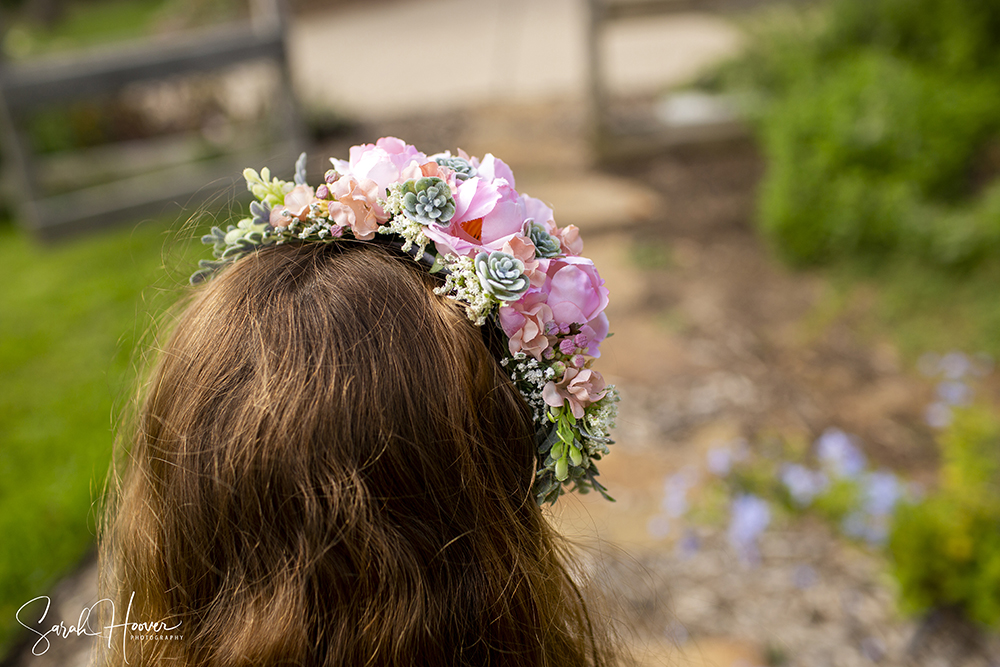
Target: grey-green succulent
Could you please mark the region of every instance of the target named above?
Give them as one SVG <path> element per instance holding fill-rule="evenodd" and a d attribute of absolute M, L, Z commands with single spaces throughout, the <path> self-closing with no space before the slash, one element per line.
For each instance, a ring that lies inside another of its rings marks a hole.
<path fill-rule="evenodd" d="M 474 259 L 476 273 L 485 292 L 490 294 L 500 301 L 516 301 L 530 286 L 530 281 L 524 273 L 524 265 L 521 261 L 510 254 L 498 251 L 489 253 L 481 252 Z"/>
<path fill-rule="evenodd" d="M 543 226 L 535 222 L 530 217 L 525 224 L 525 234 L 536 248 L 536 256 L 542 258 L 552 258 L 558 256 L 561 252 L 561 246 L 559 240 L 551 235 Z"/>
<path fill-rule="evenodd" d="M 441 166 L 445 167 L 454 171 L 457 180 L 463 181 L 468 179 L 477 175 L 477 170 L 469 161 L 464 158 L 456 156 L 442 156 L 434 158 L 436 163 Z"/>
<path fill-rule="evenodd" d="M 448 224 L 455 212 L 455 202 L 448 185 L 441 179 L 434 176 L 408 180 L 401 186 L 403 214 L 408 218 L 424 225 L 428 225 L 432 223 L 443 226 Z"/>

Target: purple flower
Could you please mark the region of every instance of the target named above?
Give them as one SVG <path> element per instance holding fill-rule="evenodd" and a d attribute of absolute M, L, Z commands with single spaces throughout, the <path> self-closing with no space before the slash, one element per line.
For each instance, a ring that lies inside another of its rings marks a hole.
<path fill-rule="evenodd" d="M 857 446 L 853 437 L 836 428 L 827 428 L 815 443 L 818 459 L 835 477 L 844 477 L 852 479 L 858 476 L 865 468 L 866 460 L 864 455 Z"/>
<path fill-rule="evenodd" d="M 688 507 L 686 495 L 688 491 L 695 483 L 694 475 L 690 469 L 686 468 L 666 479 L 664 487 L 664 496 L 661 502 L 661 509 L 670 517 L 677 518 L 682 516 L 687 511 Z"/>
<path fill-rule="evenodd" d="M 710 472 L 715 475 L 721 477 L 728 475 L 731 469 L 733 456 L 731 450 L 727 447 L 712 447 L 707 453 L 707 465 Z"/>
<path fill-rule="evenodd" d="M 943 356 L 939 363 L 939 368 L 942 374 L 946 377 L 953 380 L 960 379 L 969 373 L 971 369 L 971 364 L 969 358 L 963 353 L 956 351 L 952 351 Z"/>
<path fill-rule="evenodd" d="M 771 519 L 770 510 L 767 502 L 752 494 L 745 494 L 733 499 L 731 506 L 731 518 L 727 534 L 730 543 L 737 551 L 745 562 L 752 564 L 759 560 L 759 552 L 757 546 L 757 538 L 766 528 L 769 524 Z"/>
<path fill-rule="evenodd" d="M 689 558 L 696 554 L 700 548 L 700 541 L 696 532 L 692 529 L 688 528 L 685 532 L 681 540 L 677 543 L 676 548 L 677 554 L 684 559 Z"/>
<path fill-rule="evenodd" d="M 925 419 L 928 425 L 936 429 L 943 429 L 950 425 L 952 418 L 951 408 L 947 405 L 941 402 L 934 402 L 928 406 L 925 412 Z"/>
<path fill-rule="evenodd" d="M 567 338 L 560 341 L 559 346 L 560 352 L 566 355 L 571 355 L 575 351 L 576 347 L 574 342 L 572 338 Z"/>
<path fill-rule="evenodd" d="M 799 464 L 787 464 L 782 467 L 781 479 L 795 503 L 801 507 L 805 507 L 812 503 L 814 498 L 824 492 L 829 487 L 829 480 L 826 474 L 820 471 L 813 471 Z"/>
<path fill-rule="evenodd" d="M 887 471 L 869 473 L 865 478 L 863 487 L 864 507 L 865 511 L 874 516 L 890 516 L 902 495 L 902 488 L 895 474 Z"/>
<path fill-rule="evenodd" d="M 967 405 L 971 399 L 973 393 L 971 388 L 963 382 L 954 380 L 940 382 L 937 386 L 937 394 L 939 398 L 944 404 L 952 406 L 960 406 Z"/>

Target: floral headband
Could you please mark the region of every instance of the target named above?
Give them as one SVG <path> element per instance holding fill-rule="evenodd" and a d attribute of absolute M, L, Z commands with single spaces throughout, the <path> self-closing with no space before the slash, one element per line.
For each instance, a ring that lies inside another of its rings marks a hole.
<path fill-rule="evenodd" d="M 517 192 L 511 168 L 489 153 L 482 159 L 447 152 L 428 156 L 397 138 L 385 137 L 372 144 L 351 147 L 348 161 L 333 159 L 324 183 L 315 188 L 306 184 L 304 153 L 296 163 L 294 183 L 272 178 L 268 169 L 243 171 L 255 201 L 250 204 L 250 216 L 224 231 L 215 226 L 201 241 L 214 246 L 215 261 L 202 260 L 190 281 L 199 284 L 227 264 L 268 245 L 295 242 L 337 243 L 340 239 L 373 240 L 381 234 L 446 276 L 437 293 L 464 303 L 469 319 L 480 326 L 489 318 L 506 334 L 510 354 L 501 361 L 533 412 L 541 469 L 537 471 L 534 490 L 538 503 L 553 502 L 566 490 L 597 491 L 611 499 L 598 480 L 596 462 L 608 453 L 609 433 L 617 414 L 618 391 L 591 368 L 608 333 L 608 291 L 591 260 L 581 255 L 583 245 L 576 226 L 557 227 L 551 209 L 539 200 Z"/>

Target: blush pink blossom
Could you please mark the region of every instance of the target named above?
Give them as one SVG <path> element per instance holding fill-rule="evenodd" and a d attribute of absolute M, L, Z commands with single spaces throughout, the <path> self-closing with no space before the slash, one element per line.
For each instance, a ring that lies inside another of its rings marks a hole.
<path fill-rule="evenodd" d="M 361 240 L 371 240 L 383 219 L 379 215 L 382 209 L 375 204 L 379 186 L 370 179 L 357 180 L 346 176 L 339 179 L 329 186 L 331 194 L 337 199 L 328 203 L 329 215 L 339 226 L 351 228 L 355 237 Z"/>
<path fill-rule="evenodd" d="M 555 233 L 556 227 L 554 220 L 553 210 L 539 199 L 523 194 L 520 197 L 525 210 L 525 217 L 533 219 L 534 222 L 542 227 L 551 234 Z"/>
<path fill-rule="evenodd" d="M 478 176 L 488 182 L 495 182 L 502 179 L 512 189 L 516 187 L 513 172 L 503 161 L 488 153 L 484 157 L 482 161 L 472 158 L 471 163 L 476 169 Z"/>
<path fill-rule="evenodd" d="M 607 391 L 603 377 L 598 372 L 588 369 L 579 369 L 572 367 L 567 367 L 561 379 L 557 382 L 550 381 L 543 387 L 542 396 L 545 403 L 553 407 L 562 407 L 567 401 L 574 417 L 578 419 L 582 418 L 587 407 L 605 396 Z"/>
<path fill-rule="evenodd" d="M 492 210 L 501 196 L 499 189 L 491 183 L 481 178 L 475 177 L 466 180 L 458 186 L 454 194 L 456 209 L 452 219 L 452 224 L 457 224 L 478 218 L 482 218 Z"/>
<path fill-rule="evenodd" d="M 386 189 L 389 185 L 422 176 L 420 166 L 428 162 L 427 156 L 412 146 L 395 137 L 383 137 L 375 143 L 351 147 L 348 161 L 330 159 L 337 172 L 345 176 L 351 176 L 358 180 L 368 179 L 377 183 L 379 196 L 384 197 Z"/>
<path fill-rule="evenodd" d="M 481 240 L 484 245 L 488 245 L 498 240 L 519 232 L 523 229 L 525 217 L 524 208 L 516 191 L 506 182 L 495 182 L 500 196 L 493 208 L 483 218 Z"/>
<path fill-rule="evenodd" d="M 539 360 L 549 346 L 549 341 L 545 334 L 547 323 L 551 321 L 552 313 L 545 301 L 545 294 L 537 291 L 530 291 L 522 299 L 516 302 L 504 304 L 499 310 L 499 316 L 501 327 L 509 339 L 509 348 L 511 353 L 524 352 Z"/>
<path fill-rule="evenodd" d="M 583 250 L 583 242 L 579 235 L 579 229 L 574 225 L 570 224 L 563 228 L 556 228 L 554 235 L 559 239 L 562 250 L 565 254 L 579 256 Z"/>
<path fill-rule="evenodd" d="M 534 288 L 543 286 L 547 278 L 544 268 L 540 270 L 540 264 L 536 257 L 536 251 L 534 246 L 528 238 L 521 233 L 517 233 L 503 239 L 498 250 L 513 256 L 524 264 L 523 270 Z M 491 245 L 494 247 L 500 242 L 498 241 Z"/>
<path fill-rule="evenodd" d="M 273 227 L 283 227 L 288 225 L 292 219 L 304 220 L 309 211 L 309 206 L 315 200 L 313 187 L 305 185 L 297 185 L 284 196 L 284 205 L 277 205 L 272 208 L 269 221 Z"/>

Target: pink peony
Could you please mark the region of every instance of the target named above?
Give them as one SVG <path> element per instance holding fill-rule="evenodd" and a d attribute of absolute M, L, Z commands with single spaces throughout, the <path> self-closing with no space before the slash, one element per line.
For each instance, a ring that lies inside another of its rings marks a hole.
<path fill-rule="evenodd" d="M 331 194 L 337 199 L 328 203 L 329 215 L 339 226 L 351 228 L 355 237 L 361 240 L 372 240 L 380 223 L 385 219 L 381 208 L 375 202 L 380 187 L 373 181 L 368 179 L 357 180 L 352 177 L 344 176 L 329 186 Z"/>
<path fill-rule="evenodd" d="M 556 226 L 554 222 L 553 210 L 539 199 L 522 194 L 520 198 L 524 207 L 526 219 L 531 217 L 536 224 L 540 225 L 551 234 L 555 234 Z"/>
<path fill-rule="evenodd" d="M 491 183 L 475 176 L 461 183 L 453 193 L 456 204 L 456 210 L 452 220 L 452 224 L 461 223 L 483 217 L 492 210 L 501 196 L 499 189 Z"/>
<path fill-rule="evenodd" d="M 315 200 L 313 187 L 305 185 L 297 185 L 284 196 L 284 205 L 277 205 L 272 208 L 269 221 L 272 227 L 286 227 L 292 219 L 304 220 L 309 211 L 310 204 Z M 286 210 L 289 215 L 284 215 Z"/>
<path fill-rule="evenodd" d="M 353 177 L 359 181 L 366 179 L 374 181 L 378 186 L 378 195 L 384 197 L 387 186 L 423 176 L 420 167 L 429 161 L 427 156 L 412 146 L 394 137 L 383 137 L 375 143 L 351 147 L 349 161 L 330 159 L 335 168 L 341 175 Z"/>
<path fill-rule="evenodd" d="M 552 311 L 545 302 L 545 294 L 538 291 L 530 291 L 517 302 L 503 304 L 499 310 L 500 325 L 509 339 L 509 348 L 512 355 L 522 351 L 541 361 L 544 352 L 549 346 L 549 341 L 545 334 L 546 324 L 552 320 Z"/>
<path fill-rule="evenodd" d="M 542 396 L 545 403 L 553 407 L 562 407 L 568 400 L 572 415 L 578 419 L 583 418 L 585 408 L 604 397 L 606 393 L 605 383 L 603 377 L 595 371 L 588 369 L 579 369 L 572 367 L 567 367 L 561 379 L 557 382 L 550 381 L 543 388 Z"/>
<path fill-rule="evenodd" d="M 524 225 L 525 215 L 524 208 L 516 191 L 505 182 L 497 182 L 497 188 L 500 196 L 493 208 L 483 218 L 480 240 L 487 246 L 496 241 L 522 231 Z"/>
<path fill-rule="evenodd" d="M 511 189 L 515 188 L 515 182 L 512 170 L 501 160 L 488 153 L 484 157 L 481 162 L 475 158 L 471 158 L 471 162 L 477 171 L 477 176 L 488 182 L 495 182 L 501 180 L 508 184 Z"/>
<path fill-rule="evenodd" d="M 608 303 L 608 291 L 591 260 L 586 258 L 571 256 L 550 261 L 547 272 L 549 278 L 543 289 L 548 292 L 547 304 L 551 307 L 555 322 L 561 325 L 578 324 L 602 325 L 599 319 Z"/>

